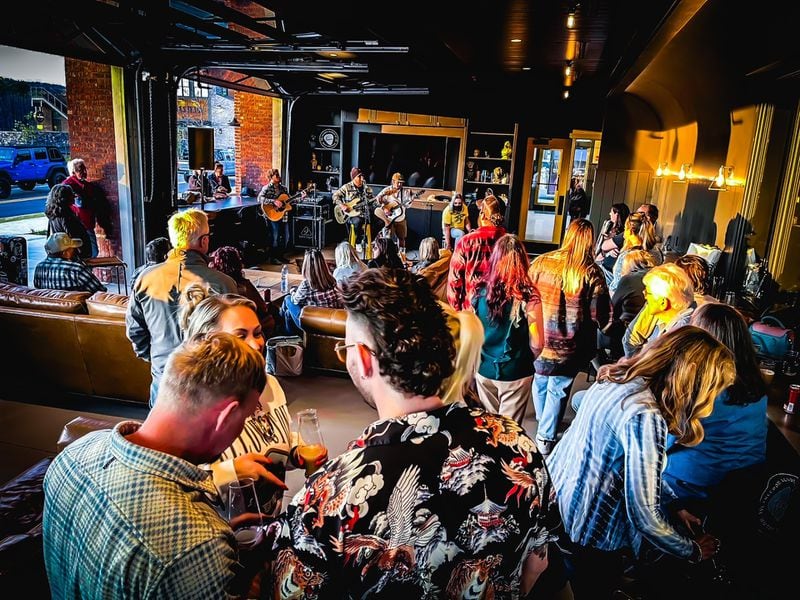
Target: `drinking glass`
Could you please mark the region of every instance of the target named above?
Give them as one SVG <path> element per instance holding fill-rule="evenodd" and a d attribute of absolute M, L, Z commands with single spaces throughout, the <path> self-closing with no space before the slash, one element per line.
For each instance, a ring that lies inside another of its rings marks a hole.
<path fill-rule="evenodd" d="M 788 351 L 784 357 L 783 370 L 784 375 L 791 377 L 798 375 L 798 369 L 800 366 L 800 353 L 797 351 Z"/>
<path fill-rule="evenodd" d="M 261 531 L 260 527 L 263 523 L 263 516 L 257 493 L 254 478 L 245 478 L 229 484 L 228 517 L 229 522 L 236 517 L 249 513 L 258 514 L 258 524 L 239 528 L 234 531 L 238 545 L 243 548 L 251 547 L 258 543 Z"/>
<path fill-rule="evenodd" d="M 318 459 L 325 455 L 327 451 L 320 431 L 318 415 L 315 409 L 308 409 L 297 412 L 298 430 L 299 437 L 302 443 L 298 447 L 298 454 L 303 459 L 305 468 L 306 476 L 310 476 L 318 468 L 316 464 Z"/>

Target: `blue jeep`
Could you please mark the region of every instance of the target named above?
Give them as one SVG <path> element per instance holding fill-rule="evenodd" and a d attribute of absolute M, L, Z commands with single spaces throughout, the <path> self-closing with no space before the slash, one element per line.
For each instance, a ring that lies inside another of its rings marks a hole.
<path fill-rule="evenodd" d="M 22 190 L 32 190 L 38 183 L 47 183 L 51 188 L 55 185 L 63 182 L 68 176 L 65 158 L 57 147 L 51 146 L 0 146 L 0 199 L 7 199 L 11 193 L 11 186 L 15 184 Z"/>

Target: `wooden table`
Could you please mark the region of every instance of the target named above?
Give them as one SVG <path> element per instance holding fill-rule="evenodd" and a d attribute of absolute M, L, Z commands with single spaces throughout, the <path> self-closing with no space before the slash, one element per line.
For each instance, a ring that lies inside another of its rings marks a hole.
<path fill-rule="evenodd" d="M 243 269 L 244 274 L 263 295 L 264 291 L 270 289 L 270 301 L 274 304 L 280 304 L 289 292 L 281 292 L 280 287 L 281 276 L 280 272 L 256 270 L 257 269 Z M 294 286 L 298 285 L 304 280 L 301 274 L 288 273 L 288 285 L 290 289 Z"/>

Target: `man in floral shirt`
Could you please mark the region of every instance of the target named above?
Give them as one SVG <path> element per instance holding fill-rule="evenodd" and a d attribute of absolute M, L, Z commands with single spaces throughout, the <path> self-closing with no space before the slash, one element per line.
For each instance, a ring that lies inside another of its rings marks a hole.
<path fill-rule="evenodd" d="M 343 297 L 348 312 L 345 341 L 336 349 L 365 400 L 377 408 L 379 419 L 350 444 L 350 449 L 310 477 L 290 505 L 275 543 L 277 553 L 273 568 L 273 596 L 284 598 L 404 597 L 409 598 L 517 598 L 528 593 L 547 564 L 547 546 L 560 522 L 550 477 L 534 443 L 513 420 L 456 403 L 446 406 L 438 395 L 440 387 L 453 370 L 454 346 L 443 313 L 425 280 L 408 272 L 371 269 L 344 283 Z"/>

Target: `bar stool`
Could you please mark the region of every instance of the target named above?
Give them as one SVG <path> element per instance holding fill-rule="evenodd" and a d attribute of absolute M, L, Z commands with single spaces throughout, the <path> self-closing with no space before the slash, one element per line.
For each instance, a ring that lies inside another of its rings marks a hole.
<path fill-rule="evenodd" d="M 125 295 L 128 295 L 127 272 L 126 274 L 127 267 L 126 263 L 122 261 L 116 256 L 109 256 L 107 257 L 86 258 L 83 262 L 92 269 L 99 268 L 109 269 L 116 272 L 116 278 L 117 284 L 124 283 Z"/>

